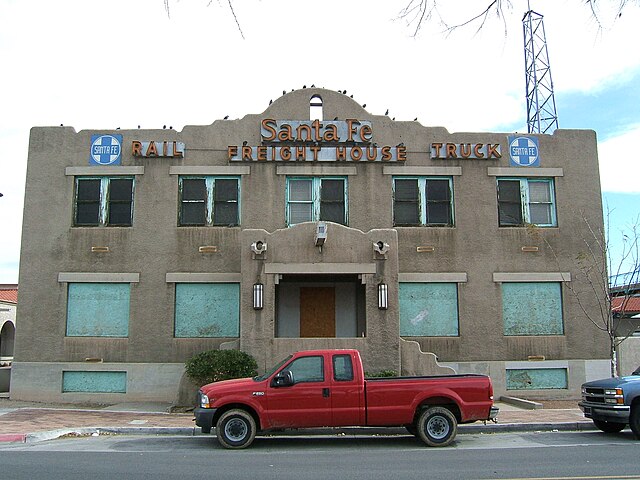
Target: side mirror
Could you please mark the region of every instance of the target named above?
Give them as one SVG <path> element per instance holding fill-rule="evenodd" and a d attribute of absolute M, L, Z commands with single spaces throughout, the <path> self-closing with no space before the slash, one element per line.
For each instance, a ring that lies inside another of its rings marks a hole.
<path fill-rule="evenodd" d="M 294 380 L 293 373 L 288 370 L 283 370 L 273 377 L 271 384 L 272 387 L 285 387 L 294 385 Z"/>

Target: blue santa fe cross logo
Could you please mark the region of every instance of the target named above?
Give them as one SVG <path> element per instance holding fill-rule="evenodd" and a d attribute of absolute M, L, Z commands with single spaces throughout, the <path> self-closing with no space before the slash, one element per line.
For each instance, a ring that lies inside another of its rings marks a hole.
<path fill-rule="evenodd" d="M 512 166 L 527 167 L 537 167 L 540 163 L 538 138 L 525 136 L 508 136 L 509 147 L 510 163 Z"/>
<path fill-rule="evenodd" d="M 89 161 L 89 165 L 120 165 L 122 148 L 122 135 L 92 135 L 91 140 L 91 153 Z"/>

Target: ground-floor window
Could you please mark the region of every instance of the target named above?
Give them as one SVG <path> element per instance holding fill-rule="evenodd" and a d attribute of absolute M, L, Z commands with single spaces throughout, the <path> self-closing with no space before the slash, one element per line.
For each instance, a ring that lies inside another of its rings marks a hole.
<path fill-rule="evenodd" d="M 68 283 L 66 336 L 112 337 L 128 337 L 130 309 L 130 283 Z"/>
<path fill-rule="evenodd" d="M 568 377 L 566 368 L 547 368 L 543 369 L 506 369 L 506 384 L 507 390 L 555 389 L 568 389 Z"/>
<path fill-rule="evenodd" d="M 400 331 L 400 336 L 459 336 L 458 304 L 458 292 L 457 283 L 407 283 L 399 283 Z"/>
<path fill-rule="evenodd" d="M 502 284 L 502 310 L 504 326 L 504 335 L 511 336 L 560 335 L 564 333 L 562 306 L 561 282 L 508 282 Z"/>
<path fill-rule="evenodd" d="M 278 284 L 276 290 L 277 302 L 275 336 L 285 338 L 328 338 L 357 337 L 366 335 L 365 297 L 365 287 L 355 276 L 295 275 L 286 275 Z"/>
<path fill-rule="evenodd" d="M 239 337 L 240 309 L 239 310 L 240 293 L 239 284 L 235 283 L 176 283 L 175 310 L 175 338 Z"/>

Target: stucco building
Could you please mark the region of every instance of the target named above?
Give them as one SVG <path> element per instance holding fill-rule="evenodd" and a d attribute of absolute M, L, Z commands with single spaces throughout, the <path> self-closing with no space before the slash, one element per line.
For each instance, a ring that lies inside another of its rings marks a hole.
<path fill-rule="evenodd" d="M 371 114 L 346 95 L 325 89 L 305 88 L 284 95 L 259 114 L 182 129 L 76 131 L 69 127 L 33 127 L 30 137 L 20 274 L 21 301 L 12 386 L 13 398 L 46 398 L 61 401 L 175 400 L 185 360 L 206 348 L 239 348 L 255 356 L 262 370 L 293 350 L 330 347 L 360 349 L 368 372 L 395 370 L 408 375 L 455 371 L 490 373 L 498 395 L 577 397 L 581 382 L 608 374 L 607 338 L 590 323 L 567 287 L 567 281 L 584 291 L 574 261 L 585 248 L 585 218 L 594 226 L 603 224 L 595 132 L 559 129 L 552 135 L 526 135 L 514 133 L 450 133 L 445 129 Z M 586 309 L 598 309 L 596 299 L 585 297 L 580 300 Z"/>

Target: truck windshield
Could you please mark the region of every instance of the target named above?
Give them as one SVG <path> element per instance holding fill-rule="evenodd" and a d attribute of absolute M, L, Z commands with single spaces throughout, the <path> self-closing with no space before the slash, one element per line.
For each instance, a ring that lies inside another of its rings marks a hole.
<path fill-rule="evenodd" d="M 254 377 L 253 380 L 256 381 L 263 381 L 267 379 L 268 378 L 279 369 L 292 358 L 292 355 L 290 355 L 278 363 L 277 364 L 262 375 Z"/>

